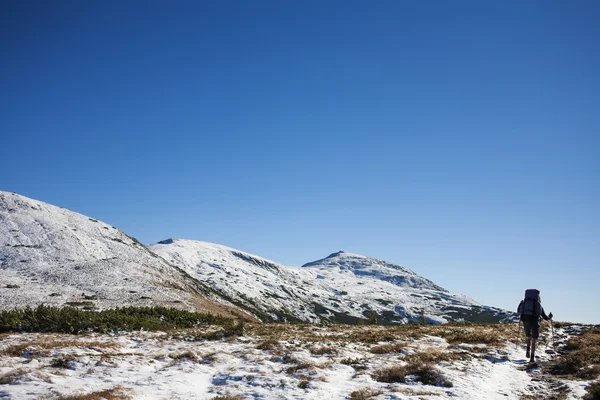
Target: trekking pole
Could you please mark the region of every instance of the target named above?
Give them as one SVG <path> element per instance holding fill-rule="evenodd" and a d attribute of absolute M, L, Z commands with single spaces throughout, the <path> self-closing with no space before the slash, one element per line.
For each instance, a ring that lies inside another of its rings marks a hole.
<path fill-rule="evenodd" d="M 557 354 L 555 341 L 554 336 L 554 332 L 553 321 L 551 318 L 550 320 L 552 335 L 552 343 L 554 354 L 553 360 L 556 361 Z"/>

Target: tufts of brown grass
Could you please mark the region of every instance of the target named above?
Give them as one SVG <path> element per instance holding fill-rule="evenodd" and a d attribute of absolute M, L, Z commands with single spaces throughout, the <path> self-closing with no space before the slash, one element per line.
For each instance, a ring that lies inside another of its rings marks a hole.
<path fill-rule="evenodd" d="M 398 339 L 398 337 L 391 329 L 387 329 L 378 327 L 374 327 L 368 328 L 361 327 L 351 332 L 347 339 L 348 341 L 353 343 L 374 344 L 382 342 L 392 342 Z"/>
<path fill-rule="evenodd" d="M 201 362 L 203 358 L 196 353 L 190 350 L 188 350 L 188 351 L 171 355 L 169 356 L 174 360 L 181 360 L 183 361 L 187 359 L 193 362 Z"/>
<path fill-rule="evenodd" d="M 26 374 L 30 372 L 30 371 L 25 369 L 19 368 L 0 375 L 0 385 L 5 385 L 12 384 L 15 379 Z"/>
<path fill-rule="evenodd" d="M 566 344 L 565 349 L 570 352 L 559 358 L 558 362 L 552 372 L 556 374 L 574 374 L 578 377 L 584 379 L 597 379 L 600 375 L 600 328 L 595 328 L 583 332 L 580 336 L 571 338 Z"/>
<path fill-rule="evenodd" d="M 383 391 L 369 388 L 361 388 L 361 389 L 351 392 L 349 396 L 350 400 L 366 400 L 384 393 Z"/>
<path fill-rule="evenodd" d="M 340 363 L 344 365 L 348 365 L 350 366 L 354 365 L 361 364 L 366 360 L 359 358 L 345 358 L 341 360 L 340 359 Z"/>
<path fill-rule="evenodd" d="M 412 375 L 417 376 L 419 381 L 426 385 L 430 385 L 448 387 L 452 387 L 452 383 L 438 370 L 430 364 L 422 363 L 410 363 L 406 365 L 389 367 L 377 371 L 371 376 L 377 381 L 387 383 L 406 383 L 406 377 Z"/>
<path fill-rule="evenodd" d="M 391 391 L 395 393 L 401 393 L 410 396 L 435 396 L 440 394 L 435 392 L 422 390 L 416 388 L 410 387 L 412 388 L 392 388 Z"/>
<path fill-rule="evenodd" d="M 387 344 L 375 346 L 369 349 L 370 352 L 374 354 L 383 354 L 398 353 L 402 352 L 405 348 L 404 344 L 400 343 L 396 343 L 392 344 Z"/>
<path fill-rule="evenodd" d="M 427 350 L 404 356 L 404 360 L 409 363 L 436 363 L 444 361 L 448 362 L 453 361 L 465 360 L 471 357 L 468 353 L 464 352 L 459 353 L 457 352 L 442 352 L 437 350 L 431 349 L 427 349 Z"/>
<path fill-rule="evenodd" d="M 301 370 L 314 368 L 315 364 L 308 362 L 302 362 L 291 366 L 286 369 L 286 373 L 291 375 Z"/>
<path fill-rule="evenodd" d="M 316 355 L 324 355 L 328 354 L 330 355 L 334 355 L 338 353 L 338 351 L 335 347 L 329 346 L 314 346 L 316 347 L 311 347 L 309 350 L 311 354 Z"/>
<path fill-rule="evenodd" d="M 438 333 L 439 336 L 445 339 L 452 344 L 468 343 L 469 344 L 485 344 L 491 346 L 499 346 L 503 345 L 506 339 L 501 329 L 497 329 L 482 326 L 470 327 L 464 326 L 466 327 L 455 327 L 448 329 L 440 330 Z"/>
<path fill-rule="evenodd" d="M 119 400 L 132 399 L 132 397 L 129 390 L 121 386 L 114 387 L 114 388 L 96 392 L 84 394 L 63 395 L 58 397 L 58 400 Z"/>
<path fill-rule="evenodd" d="M 1 350 L 0 351 L 0 356 L 16 357 L 20 357 L 27 353 L 34 355 L 50 356 L 50 350 L 79 347 L 92 348 L 114 348 L 118 346 L 116 343 L 93 341 L 91 342 L 75 340 L 60 340 L 42 336 L 39 340 L 11 345 Z"/>
<path fill-rule="evenodd" d="M 258 344 L 256 348 L 262 350 L 272 350 L 279 346 L 279 341 L 270 338 L 262 341 Z"/>

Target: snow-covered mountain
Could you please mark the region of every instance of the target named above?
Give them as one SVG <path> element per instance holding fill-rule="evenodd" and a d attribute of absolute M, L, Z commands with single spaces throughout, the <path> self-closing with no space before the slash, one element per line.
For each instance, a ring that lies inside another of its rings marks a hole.
<path fill-rule="evenodd" d="M 150 246 L 151 250 L 206 284 L 225 297 L 251 310 L 263 320 L 299 320 L 313 322 L 327 322 L 358 323 L 372 318 L 384 323 L 399 322 L 403 323 L 423 320 L 433 323 L 442 323 L 459 320 L 476 321 L 497 321 L 511 317 L 510 313 L 499 309 L 483 306 L 468 297 L 451 293 L 407 268 L 356 254 L 337 252 L 321 260 L 309 263 L 300 268 L 284 266 L 257 256 L 216 244 L 189 240 L 170 239 Z"/>
<path fill-rule="evenodd" d="M 458 320 L 479 321 L 498 321 L 513 315 L 505 311 L 484 306 L 464 296 L 451 293 L 407 268 L 360 255 L 339 252 L 300 267 L 288 267 L 255 255 L 216 244 L 190 240 L 170 239 L 147 247 L 118 229 L 90 217 L 13 193 L 0 192 L 0 309 L 40 304 L 69 305 L 92 309 L 131 305 L 160 305 L 181 307 L 222 314 L 241 313 L 243 308 L 263 321 L 292 321 L 358 323 L 373 319 L 383 323 L 422 321 L 441 323 Z"/>
<path fill-rule="evenodd" d="M 13 193 L 0 191 L 0 309 L 42 304 L 79 306 L 88 309 L 133 305 L 143 306 L 158 305 L 180 307 L 230 315 L 232 310 L 239 310 L 223 300 L 195 279 L 150 251 L 136 240 L 118 229 L 90 217 Z"/>

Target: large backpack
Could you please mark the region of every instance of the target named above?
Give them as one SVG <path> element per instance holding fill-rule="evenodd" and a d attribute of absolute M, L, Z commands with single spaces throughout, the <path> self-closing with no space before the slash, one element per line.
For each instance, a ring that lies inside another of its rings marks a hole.
<path fill-rule="evenodd" d="M 525 292 L 525 296 L 523 302 L 521 310 L 521 316 L 527 316 L 532 317 L 530 316 L 539 317 L 541 314 L 541 305 L 539 299 L 539 290 L 535 289 L 527 289 Z"/>

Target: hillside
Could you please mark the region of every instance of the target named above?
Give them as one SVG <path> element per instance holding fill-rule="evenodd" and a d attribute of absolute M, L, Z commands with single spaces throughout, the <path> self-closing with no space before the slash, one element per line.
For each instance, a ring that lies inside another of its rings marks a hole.
<path fill-rule="evenodd" d="M 451 293 L 407 268 L 372 258 L 344 252 L 337 252 L 323 259 L 306 264 L 302 268 L 287 267 L 264 258 L 220 245 L 192 240 L 170 239 L 150 246 L 151 250 L 206 284 L 222 295 L 247 307 L 264 320 L 289 321 L 358 323 L 367 320 L 389 323 L 404 323 L 422 321 L 433 323 L 443 323 L 461 320 L 487 322 L 494 322 L 513 317 L 511 313 L 495 308 L 483 306 L 468 297 Z"/>
<path fill-rule="evenodd" d="M 112 226 L 87 216 L 13 193 L 0 192 L 0 280 L 2 287 L 0 291 L 0 309 L 42 304 L 79 306 L 88 309 L 99 309 L 127 305 L 144 306 L 163 305 L 229 315 L 235 308 L 215 295 L 211 290 L 150 251 L 136 240 Z"/>

